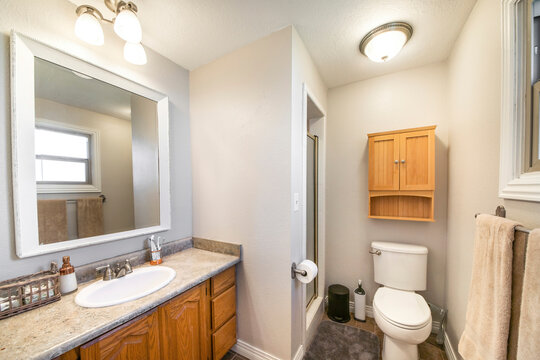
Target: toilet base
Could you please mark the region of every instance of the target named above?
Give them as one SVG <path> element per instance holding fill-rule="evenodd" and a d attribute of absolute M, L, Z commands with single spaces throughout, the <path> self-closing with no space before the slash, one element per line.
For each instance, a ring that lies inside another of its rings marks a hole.
<path fill-rule="evenodd" d="M 418 345 L 413 344 L 409 344 L 392 338 L 385 334 L 384 336 L 383 345 L 382 360 L 418 360 Z"/>

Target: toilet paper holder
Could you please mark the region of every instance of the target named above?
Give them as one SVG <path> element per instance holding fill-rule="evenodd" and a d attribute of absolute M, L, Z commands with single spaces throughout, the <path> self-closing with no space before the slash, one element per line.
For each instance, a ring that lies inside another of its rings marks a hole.
<path fill-rule="evenodd" d="M 299 275 L 306 276 L 308 271 L 302 270 L 297 269 L 297 266 L 295 262 L 293 262 L 291 266 L 291 277 L 293 280 L 296 276 L 296 274 L 301 274 Z"/>

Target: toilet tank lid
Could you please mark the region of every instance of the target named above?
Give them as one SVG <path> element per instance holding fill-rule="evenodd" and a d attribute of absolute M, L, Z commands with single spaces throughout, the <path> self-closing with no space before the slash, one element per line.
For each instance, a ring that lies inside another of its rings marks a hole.
<path fill-rule="evenodd" d="M 388 242 L 371 242 L 371 248 L 383 251 L 414 254 L 428 254 L 428 249 L 424 246 L 408 244 Z"/>

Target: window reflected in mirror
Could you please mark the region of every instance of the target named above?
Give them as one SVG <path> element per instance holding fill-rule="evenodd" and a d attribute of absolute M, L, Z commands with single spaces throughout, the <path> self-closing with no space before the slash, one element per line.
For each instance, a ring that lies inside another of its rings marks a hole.
<path fill-rule="evenodd" d="M 86 75 L 35 57 L 35 125 L 34 140 L 39 240 L 40 245 L 121 232 L 153 226 L 160 225 L 158 133 L 157 112 L 156 102 Z"/>

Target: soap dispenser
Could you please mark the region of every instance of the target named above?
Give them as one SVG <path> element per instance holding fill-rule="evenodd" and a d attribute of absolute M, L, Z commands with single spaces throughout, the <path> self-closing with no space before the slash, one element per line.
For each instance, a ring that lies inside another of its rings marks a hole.
<path fill-rule="evenodd" d="M 70 256 L 63 256 L 63 264 L 60 270 L 59 283 L 60 281 L 60 291 L 62 295 L 68 294 L 73 292 L 77 290 L 78 286 L 74 267 L 70 263 Z"/>

